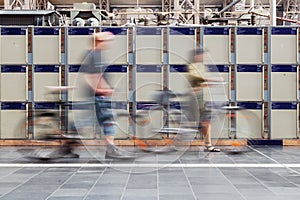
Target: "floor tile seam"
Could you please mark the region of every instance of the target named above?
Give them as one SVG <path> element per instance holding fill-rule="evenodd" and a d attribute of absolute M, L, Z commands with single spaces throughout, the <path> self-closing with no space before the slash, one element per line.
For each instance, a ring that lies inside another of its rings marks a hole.
<path fill-rule="evenodd" d="M 19 184 L 15 187 L 7 192 L 1 195 L 0 194 L 0 198 L 1 198 L 7 195 L 20 187 L 25 184 L 33 178 L 43 173 L 47 168 L 45 168 L 38 173 L 32 176 L 26 180 L 26 181 Z"/>
<path fill-rule="evenodd" d="M 86 193 L 84 197 L 83 196 L 83 200 L 85 200 L 93 189 L 94 189 L 96 185 L 103 176 L 103 175 L 107 169 L 107 167 L 104 168 L 104 169 L 97 179 L 94 183 Z"/>
<path fill-rule="evenodd" d="M 281 163 L 267 155 L 266 155 L 260 151 L 250 146 L 248 147 L 250 148 L 254 151 L 261 155 L 262 155 L 267 158 L 276 163 L 280 165 L 284 165 L 283 166 L 285 165 Z M 299 175 L 300 175 L 300 172 L 297 171 L 287 166 L 285 166 L 285 168 Z"/>
<path fill-rule="evenodd" d="M 130 171 L 129 171 L 127 179 L 124 187 L 121 195 L 120 200 L 123 200 L 124 197 L 128 186 L 129 181 L 132 171 L 133 167 L 131 167 Z"/>
<path fill-rule="evenodd" d="M 267 185 L 255 176 L 250 172 L 247 170 L 246 171 L 247 173 L 259 183 L 265 187 L 268 191 L 272 193 L 272 194 L 278 196 L 272 191 L 271 191 Z"/>
<path fill-rule="evenodd" d="M 235 190 L 244 200 L 248 200 L 247 199 L 238 189 L 227 177 L 220 169 L 220 168 L 217 167 L 217 169 L 225 179 L 226 181 L 227 179 L 227 181 Z M 235 162 L 229 157 L 229 160 L 230 158 L 233 162 L 234 164 Z"/>
<path fill-rule="evenodd" d="M 76 172 L 79 171 L 82 167 L 78 169 L 77 170 L 77 171 L 73 172 L 74 173 L 61 184 L 60 185 L 60 186 L 56 188 L 57 189 L 53 191 L 45 200 L 47 200 L 53 196 L 53 194 L 54 194 L 61 189 L 63 185 L 64 185 L 74 176 L 76 175 L 74 174 L 78 173 Z"/>
<path fill-rule="evenodd" d="M 264 186 L 268 190 L 274 194 L 276 193 L 274 193 L 268 189 L 268 187 L 261 181 L 252 174 L 247 170 L 245 171 L 259 183 Z M 237 187 L 234 186 L 226 176 L 226 175 L 221 172 L 226 179 L 230 182 L 239 193 L 239 195 L 240 193 L 245 200 L 245 196 L 239 191 Z M 256 149 L 255 149 L 250 146 L 247 146 L 255 152 L 264 157 L 266 156 L 264 154 L 260 154 L 259 151 L 257 153 Z M 233 161 L 230 157 L 228 158 L 231 159 Z M 273 159 L 272 161 L 274 162 Z"/>
<path fill-rule="evenodd" d="M 24 169 L 26 167 L 19 167 L 19 168 L 15 170 L 10 173 L 9 173 L 4 176 L 0 177 L 0 181 L 3 177 L 4 178 L 15 173 L 20 170 Z"/>
<path fill-rule="evenodd" d="M 157 181 L 156 180 L 157 187 L 156 185 L 157 191 L 157 200 L 161 199 L 160 198 L 160 193 L 159 182 L 160 184 L 159 180 L 160 176 L 159 178 L 159 168 L 157 165 L 156 169 L 156 173 Z M 156 160 L 156 163 L 158 163 L 158 155 L 155 156 Z"/>
<path fill-rule="evenodd" d="M 183 174 L 184 174 L 187 181 L 190 189 L 192 193 L 194 199 L 197 200 L 197 197 L 194 191 L 189 179 L 185 171 L 184 167 L 182 167 Z M 180 164 L 181 162 L 181 160 L 179 159 Z"/>
<path fill-rule="evenodd" d="M 294 185 L 294 186 L 299 188 L 299 186 L 296 186 L 298 185 L 294 183 L 287 178 L 276 173 L 276 174 L 285 180 L 289 183 L 293 185 Z M 293 171 L 293 169 L 291 170 L 288 166 L 287 168 L 288 170 Z M 273 172 L 275 173 L 274 170 Z M 270 170 L 272 170 L 271 168 Z M 299 174 L 300 175 L 299 173 L 296 174 Z"/>

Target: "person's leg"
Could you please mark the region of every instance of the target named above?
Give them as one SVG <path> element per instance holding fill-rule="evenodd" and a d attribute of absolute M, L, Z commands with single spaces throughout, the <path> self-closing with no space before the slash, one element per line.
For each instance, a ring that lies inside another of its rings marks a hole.
<path fill-rule="evenodd" d="M 103 134 L 104 134 L 107 145 L 106 153 L 105 154 L 105 158 L 110 158 L 115 159 L 113 158 L 120 159 L 126 159 L 133 158 L 135 157 L 129 155 L 124 151 L 114 146 L 114 138 L 116 130 L 116 122 L 114 121 L 114 117 L 111 108 L 111 102 L 109 98 L 106 98 L 100 97 L 100 99 L 98 98 L 96 102 L 96 107 L 97 119 L 99 123 L 103 130 Z"/>
<path fill-rule="evenodd" d="M 113 115 L 111 109 L 111 103 L 109 98 L 101 97 L 96 97 L 95 99 L 96 101 L 96 105 L 95 105 L 97 120 L 100 126 L 102 127 L 105 138 L 107 145 L 114 145 L 115 125 L 115 123 L 113 119 Z"/>
<path fill-rule="evenodd" d="M 205 147 L 206 147 L 205 151 L 214 152 L 220 152 L 220 149 L 216 148 L 212 145 L 211 136 L 211 124 L 209 120 L 201 122 L 202 133 L 203 135 Z"/>
<path fill-rule="evenodd" d="M 209 122 L 207 121 L 205 121 L 201 123 L 202 132 L 204 140 L 204 143 L 206 147 L 208 146 L 212 146 L 211 140 L 211 136 L 210 132 L 211 126 Z"/>

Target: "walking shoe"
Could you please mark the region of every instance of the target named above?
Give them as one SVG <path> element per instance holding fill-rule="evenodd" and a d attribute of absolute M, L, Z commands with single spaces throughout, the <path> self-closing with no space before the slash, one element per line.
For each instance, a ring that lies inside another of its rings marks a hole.
<path fill-rule="evenodd" d="M 79 158 L 80 157 L 79 154 L 74 153 L 70 152 L 72 153 L 69 153 L 63 156 L 65 158 Z"/>
<path fill-rule="evenodd" d="M 217 148 L 216 148 L 213 146 L 206 146 L 204 150 L 206 152 L 220 152 L 221 150 Z"/>
<path fill-rule="evenodd" d="M 106 150 L 105 158 L 114 159 L 133 159 L 137 156 L 132 155 L 128 154 L 130 153 L 128 152 L 123 151 L 116 147 L 111 147 Z"/>

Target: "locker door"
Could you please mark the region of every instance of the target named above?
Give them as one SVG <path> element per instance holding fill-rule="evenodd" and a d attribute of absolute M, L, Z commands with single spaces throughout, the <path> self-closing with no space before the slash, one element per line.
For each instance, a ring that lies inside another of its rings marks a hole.
<path fill-rule="evenodd" d="M 10 101 L 25 102 L 27 99 L 27 90 L 28 86 L 27 77 L 27 70 L 26 66 L 14 66 L 16 65 L 10 66 L 2 65 L 1 67 L 1 71 L 0 78 L 1 82 L 0 84 L 1 88 L 0 93 L 1 101 Z"/>
<path fill-rule="evenodd" d="M 140 114 L 145 116 L 147 120 L 147 123 L 143 124 L 141 124 L 135 123 L 136 131 L 136 136 L 140 138 L 161 138 L 161 135 L 156 133 L 154 130 L 158 130 L 162 128 L 163 128 L 163 112 L 159 110 L 151 110 L 151 108 L 157 104 L 150 102 L 138 102 L 137 105 L 137 114 Z"/>
<path fill-rule="evenodd" d="M 295 65 L 274 65 L 272 66 L 271 79 L 271 100 L 274 101 L 297 101 L 298 97 L 298 91 L 297 66 Z"/>
<path fill-rule="evenodd" d="M 230 66 L 228 65 L 207 65 L 207 72 L 205 72 L 204 76 L 209 79 L 218 81 L 211 83 L 212 84 L 208 87 L 204 88 L 204 97 L 206 101 L 229 101 L 231 88 L 230 81 Z"/>
<path fill-rule="evenodd" d="M 34 65 L 33 84 L 33 89 L 34 101 L 59 101 L 60 99 L 60 95 L 58 94 L 54 94 L 48 93 L 51 91 L 46 87 L 56 86 L 60 86 L 60 67 L 58 66 L 40 65 L 36 65 L 35 67 Z"/>
<path fill-rule="evenodd" d="M 81 89 L 77 87 L 81 84 L 75 82 L 80 80 L 78 74 L 79 76 L 80 65 L 70 65 L 68 69 L 67 78 L 68 82 L 68 86 L 73 87 L 75 89 L 68 91 L 68 101 L 80 101 L 79 96 L 77 96 L 78 98 L 75 97 L 76 91 L 74 94 L 74 90 L 76 90 Z"/>
<path fill-rule="evenodd" d="M 229 117 L 228 116 L 229 113 L 227 111 L 218 109 L 211 109 L 212 120 L 211 121 L 211 137 L 214 139 L 228 139 L 231 131 L 232 131 L 231 126 L 232 128 L 232 123 Z M 213 102 L 210 101 L 205 103 L 208 108 L 218 108 L 223 105 L 224 106 L 228 106 L 228 102 L 221 101 L 217 101 Z"/>
<path fill-rule="evenodd" d="M 163 86 L 162 68 L 161 66 L 151 65 L 138 65 L 137 67 L 136 82 L 136 100 L 139 101 L 152 101 L 154 92 L 158 90 L 162 90 Z"/>
<path fill-rule="evenodd" d="M 20 64 L 27 64 L 28 56 L 28 43 L 27 45 L 28 36 L 27 29 L 25 28 L 14 28 L 2 27 L 1 30 L 0 44 L 1 46 L 0 50 L 1 54 L 0 60 L 0 64 L 4 64 L 8 65 L 11 64 L 15 65 Z"/>
<path fill-rule="evenodd" d="M 129 126 L 129 117 L 119 117 L 115 119 L 117 123 L 116 129 L 116 133 L 115 138 L 121 139 L 125 139 L 128 138 Z M 129 112 L 127 102 L 112 102 L 113 113 L 114 113 L 116 117 L 116 115 L 124 113 L 128 114 Z"/>
<path fill-rule="evenodd" d="M 273 102 L 271 106 L 272 106 L 271 115 L 271 138 L 273 139 L 277 139 L 296 138 L 297 136 L 297 132 L 298 122 L 297 117 L 298 119 L 297 112 L 298 114 L 297 107 L 297 103 L 295 102 Z"/>
<path fill-rule="evenodd" d="M 61 58 L 61 33 L 60 28 L 34 28 L 33 43 L 32 52 L 33 50 L 33 64 L 43 65 L 44 64 L 60 64 Z"/>
<path fill-rule="evenodd" d="M 27 131 L 25 127 L 26 121 L 27 112 L 26 111 L 26 103 L 18 102 L 2 102 L 1 105 L 1 114 L 0 118 L 1 124 L 0 131 L 1 139 L 23 139 L 27 138 L 26 131 Z"/>
<path fill-rule="evenodd" d="M 271 63 L 274 64 L 294 64 L 298 63 L 298 47 L 297 28 L 276 27 L 271 28 Z"/>
<path fill-rule="evenodd" d="M 168 40 L 169 52 L 169 64 L 175 65 L 186 64 L 190 63 L 191 61 L 191 55 L 193 51 L 196 47 L 196 39 L 195 28 L 185 28 L 179 27 L 181 28 L 176 27 L 178 28 L 170 28 L 169 36 Z"/>
<path fill-rule="evenodd" d="M 236 42 L 236 63 L 239 64 L 261 64 L 263 63 L 264 51 L 264 44 L 263 29 L 261 28 L 238 27 L 237 29 Z"/>
<path fill-rule="evenodd" d="M 263 67 L 259 65 L 238 65 L 237 67 L 236 80 L 236 97 L 237 101 L 262 101 L 263 99 L 264 82 L 263 81 L 264 77 L 263 76 Z"/>
<path fill-rule="evenodd" d="M 127 101 L 128 91 L 128 75 L 127 66 L 117 65 L 110 65 L 112 66 L 108 66 L 105 71 L 105 75 L 104 75 L 108 83 L 114 90 L 112 97 L 112 101 Z"/>
<path fill-rule="evenodd" d="M 34 105 L 34 113 L 33 118 L 34 122 L 33 129 L 33 138 L 36 139 L 40 139 L 47 135 L 56 134 L 58 133 L 56 132 L 61 130 L 60 123 L 60 110 L 59 106 L 57 103 L 49 102 L 35 102 Z M 46 112 L 48 112 L 57 114 L 57 116 L 52 118 L 52 117 L 47 116 L 39 117 L 37 116 L 43 115 L 41 114 Z"/>
<path fill-rule="evenodd" d="M 188 80 L 188 67 L 185 65 L 171 65 L 169 69 L 169 79 L 168 77 L 169 83 L 169 89 L 175 92 L 175 93 L 177 92 L 182 93 L 190 91 L 191 87 Z"/>
<path fill-rule="evenodd" d="M 230 33 L 230 29 L 227 27 L 222 28 L 210 27 L 205 27 L 204 30 L 203 43 L 203 47 L 208 53 L 210 57 L 205 59 L 205 63 L 210 64 L 229 64 L 230 62 Z"/>
<path fill-rule="evenodd" d="M 68 118 L 69 126 L 74 125 L 80 136 L 87 139 L 94 139 L 96 135 L 96 128 L 97 122 L 95 108 L 94 104 L 84 104 L 84 102 L 73 101 L 73 103 L 71 107 L 69 107 L 68 114 Z"/>
<path fill-rule="evenodd" d="M 236 136 L 237 138 L 254 139 L 260 139 L 262 138 L 263 128 L 263 116 L 262 103 L 260 102 L 238 102 L 238 106 L 242 107 L 246 110 L 243 110 L 237 111 L 236 126 L 237 133 Z"/>
<path fill-rule="evenodd" d="M 103 51 L 103 58 L 107 59 L 108 66 L 109 65 L 127 64 L 128 62 L 128 33 L 127 28 L 118 28 L 106 27 L 102 27 L 101 32 L 107 31 L 112 32 L 115 36 L 115 37 L 112 41 L 108 41 L 109 43 L 109 48 L 107 51 Z"/>
<path fill-rule="evenodd" d="M 160 64 L 162 63 L 163 51 L 163 46 L 162 41 L 163 43 L 162 29 L 160 28 L 137 28 L 136 33 L 137 34 L 136 39 L 136 63 L 145 65 L 150 64 Z"/>
<path fill-rule="evenodd" d="M 93 28 L 86 28 L 70 27 L 69 29 L 68 27 L 67 46 L 67 60 L 69 65 L 76 65 L 81 64 L 86 54 L 87 50 L 89 50 L 91 47 L 93 43 L 92 41 L 94 30 Z"/>

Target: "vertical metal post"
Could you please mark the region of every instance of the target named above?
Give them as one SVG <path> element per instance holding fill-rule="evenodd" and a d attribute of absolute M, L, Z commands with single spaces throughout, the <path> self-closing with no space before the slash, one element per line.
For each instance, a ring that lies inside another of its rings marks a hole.
<path fill-rule="evenodd" d="M 276 0 L 270 0 L 270 25 L 272 26 L 276 26 Z"/>
<path fill-rule="evenodd" d="M 272 107 L 271 96 L 271 71 L 272 73 L 271 58 L 271 27 L 267 27 L 268 31 L 268 49 L 268 58 L 267 62 L 268 66 L 268 100 L 267 98 L 268 106 L 268 139 L 272 138 L 271 137 L 272 130 L 271 129 L 271 111 Z"/>
<path fill-rule="evenodd" d="M 254 0 L 250 0 L 250 8 L 253 8 L 254 6 Z"/>
<path fill-rule="evenodd" d="M 137 115 L 137 110 L 136 93 L 136 76 L 137 72 L 136 57 L 136 27 L 132 27 L 132 33 L 131 35 L 129 34 L 130 38 L 131 36 L 132 47 L 132 56 L 130 60 L 131 60 L 132 69 L 131 74 L 132 79 L 131 82 L 131 94 L 132 108 L 133 116 L 131 117 L 135 118 L 136 113 Z M 137 124 L 133 123 L 132 126 L 133 135 L 136 136 L 136 125 Z M 136 119 L 133 119 L 133 122 L 135 122 Z"/>

